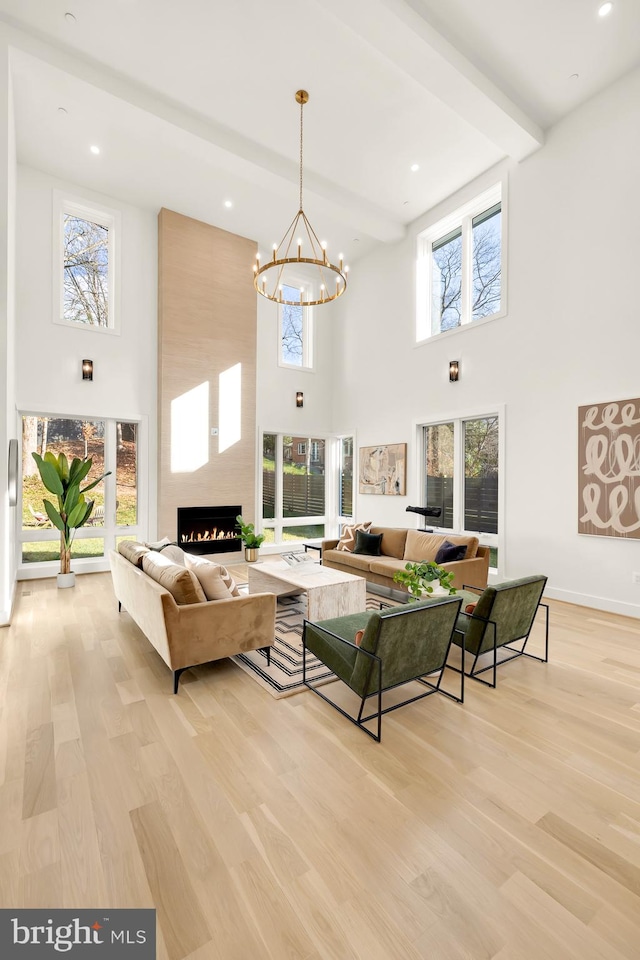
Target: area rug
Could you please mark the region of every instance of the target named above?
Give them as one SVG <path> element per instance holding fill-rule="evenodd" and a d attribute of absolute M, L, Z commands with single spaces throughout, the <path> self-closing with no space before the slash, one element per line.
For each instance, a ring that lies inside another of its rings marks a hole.
<path fill-rule="evenodd" d="M 277 603 L 275 640 L 270 654 L 271 664 L 267 666 L 266 655 L 261 649 L 238 655 L 231 659 L 277 699 L 287 697 L 307 689 L 302 682 L 302 636 L 303 622 L 306 612 L 306 597 L 279 597 Z M 307 658 L 307 678 L 318 684 L 331 682 L 335 677 L 322 662 L 308 653 Z M 377 610 L 380 606 L 380 597 L 367 594 L 367 610 Z"/>

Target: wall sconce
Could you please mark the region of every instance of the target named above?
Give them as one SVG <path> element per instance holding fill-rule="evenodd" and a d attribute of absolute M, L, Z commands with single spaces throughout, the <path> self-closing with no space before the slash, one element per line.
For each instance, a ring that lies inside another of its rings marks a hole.
<path fill-rule="evenodd" d="M 84 359 L 82 362 L 82 379 L 84 380 L 93 381 L 93 361 L 89 359 Z"/>
<path fill-rule="evenodd" d="M 298 408 L 302 408 L 304 404 L 304 397 L 303 392 L 299 391 L 297 392 L 296 393 L 296 407 Z"/>
<path fill-rule="evenodd" d="M 459 360 L 452 360 L 449 364 L 449 382 L 457 382 L 459 378 Z"/>

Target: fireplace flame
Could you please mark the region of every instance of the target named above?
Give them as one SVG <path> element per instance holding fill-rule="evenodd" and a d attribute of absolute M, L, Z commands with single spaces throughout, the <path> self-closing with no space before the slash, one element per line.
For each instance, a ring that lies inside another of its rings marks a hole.
<path fill-rule="evenodd" d="M 237 534 L 233 531 L 219 529 L 215 526 L 211 530 L 199 531 L 192 531 L 187 534 L 181 534 L 180 543 L 190 543 L 211 541 L 230 540 L 237 539 Z"/>

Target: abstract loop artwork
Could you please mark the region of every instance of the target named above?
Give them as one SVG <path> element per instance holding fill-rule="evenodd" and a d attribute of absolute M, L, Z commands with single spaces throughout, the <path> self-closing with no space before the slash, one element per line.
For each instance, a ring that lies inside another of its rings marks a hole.
<path fill-rule="evenodd" d="M 579 534 L 640 539 L 640 398 L 579 407 L 579 459 L 578 502 Z"/>

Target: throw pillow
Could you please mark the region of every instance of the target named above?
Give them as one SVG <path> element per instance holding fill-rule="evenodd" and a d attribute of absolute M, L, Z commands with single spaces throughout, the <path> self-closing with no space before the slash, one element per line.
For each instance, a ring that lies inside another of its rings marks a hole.
<path fill-rule="evenodd" d="M 361 645 L 365 630 L 363 629 L 357 631 L 355 635 L 354 640 L 356 646 L 360 646 Z"/>
<path fill-rule="evenodd" d="M 143 557 L 142 563 L 144 572 L 172 595 L 177 604 L 188 604 L 206 601 L 206 597 L 195 575 L 187 569 L 172 562 L 158 552 L 150 551 Z"/>
<path fill-rule="evenodd" d="M 336 547 L 336 550 L 348 552 L 353 552 L 355 547 L 355 539 L 356 531 L 360 530 L 367 532 L 372 524 L 372 520 L 358 524 L 346 525 L 343 528 L 341 537 Z"/>
<path fill-rule="evenodd" d="M 149 551 L 147 547 L 140 542 L 124 540 L 119 542 L 117 550 L 120 555 L 124 557 L 136 566 L 142 569 L 142 559 Z"/>
<path fill-rule="evenodd" d="M 161 551 L 164 556 L 173 562 L 182 566 L 185 566 L 184 552 L 181 548 L 174 544 L 170 544 L 163 547 Z"/>
<path fill-rule="evenodd" d="M 232 598 L 232 592 L 222 578 L 222 572 L 224 568 L 220 565 L 204 558 L 187 555 L 186 565 L 196 576 L 205 594 L 207 600 L 213 601 Z"/>
<path fill-rule="evenodd" d="M 231 596 L 240 596 L 240 592 L 233 578 L 224 566 L 202 558 L 185 553 L 185 559 L 186 567 L 194 573 L 199 580 L 201 572 L 208 581 L 210 585 L 210 589 L 214 589 L 213 584 L 216 573 L 211 571 L 207 571 L 203 564 L 210 564 L 218 569 L 221 582 Z M 208 599 L 222 599 L 228 597 L 222 596 L 208 597 Z"/>
<path fill-rule="evenodd" d="M 465 613 L 469 614 L 473 614 L 476 608 L 477 603 L 470 603 L 465 606 Z"/>
<path fill-rule="evenodd" d="M 454 544 L 447 540 L 445 540 L 436 553 L 435 560 L 437 564 L 454 562 L 464 559 L 467 551 L 467 544 Z"/>
<path fill-rule="evenodd" d="M 163 548 L 172 544 L 173 542 L 167 537 L 165 537 L 160 540 L 156 542 L 145 542 L 145 546 L 152 550 L 158 551 L 162 551 Z"/>
<path fill-rule="evenodd" d="M 381 556 L 381 548 L 382 534 L 371 534 L 362 530 L 356 530 L 356 538 L 354 554 L 360 554 L 372 556 Z"/>

